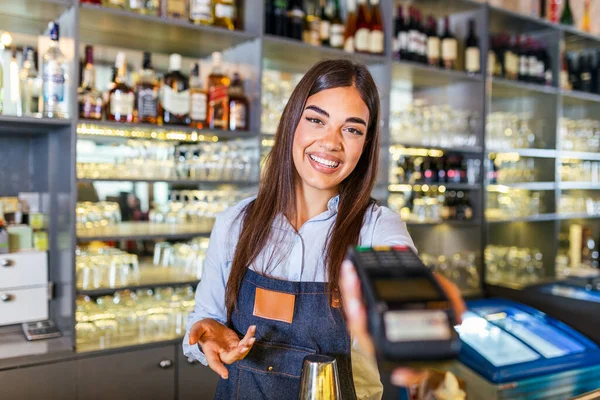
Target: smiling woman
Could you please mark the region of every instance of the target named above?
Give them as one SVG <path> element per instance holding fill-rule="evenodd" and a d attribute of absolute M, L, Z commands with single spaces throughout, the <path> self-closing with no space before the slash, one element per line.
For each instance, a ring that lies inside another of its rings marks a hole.
<path fill-rule="evenodd" d="M 203 278 L 197 289 L 195 309 L 188 322 L 188 334 L 184 340 L 184 354 L 208 365 L 221 376 L 216 399 L 297 399 L 303 357 L 316 353 L 334 356 L 338 365 L 343 399 L 379 399 L 383 393 L 377 367 L 371 355 L 355 345 L 348 332 L 341 308 L 338 286 L 342 262 L 349 246 L 404 245 L 415 247 L 400 217 L 387 208 L 377 206 L 370 195 L 376 182 L 379 154 L 379 95 L 373 79 L 365 66 L 344 60 L 322 61 L 312 67 L 295 88 L 279 122 L 273 148 L 266 162 L 266 169 L 256 198 L 248 199 L 226 211 L 217 218 L 204 264 Z"/>

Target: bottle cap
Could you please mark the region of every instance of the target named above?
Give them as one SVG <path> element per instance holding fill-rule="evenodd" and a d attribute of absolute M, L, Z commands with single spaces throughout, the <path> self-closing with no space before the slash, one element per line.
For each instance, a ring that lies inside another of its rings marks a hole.
<path fill-rule="evenodd" d="M 181 71 L 182 57 L 180 54 L 175 53 L 171 55 L 169 59 L 169 70 L 172 71 Z"/>
<path fill-rule="evenodd" d="M 144 52 L 143 55 L 143 64 L 142 68 L 145 69 L 152 69 L 151 54 L 150 52 Z"/>
<path fill-rule="evenodd" d="M 200 68 L 199 63 L 195 62 L 197 63 L 192 64 L 192 67 L 190 75 L 192 77 L 199 77 L 200 75 Z"/>
<path fill-rule="evenodd" d="M 124 67 L 126 63 L 126 57 L 124 52 L 119 52 L 116 57 L 115 66 L 116 68 Z"/>
<path fill-rule="evenodd" d="M 220 65 L 222 61 L 222 54 L 219 52 L 213 52 L 212 55 L 212 59 L 213 65 Z"/>

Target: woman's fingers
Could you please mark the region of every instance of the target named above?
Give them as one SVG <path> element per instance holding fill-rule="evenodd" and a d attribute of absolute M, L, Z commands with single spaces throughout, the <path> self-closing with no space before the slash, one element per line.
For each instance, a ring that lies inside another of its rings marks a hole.
<path fill-rule="evenodd" d="M 205 351 L 205 355 L 210 368 L 214 371 L 224 379 L 228 379 L 228 371 L 221 360 L 220 356 L 218 351 L 212 349 L 208 349 Z"/>
<path fill-rule="evenodd" d="M 371 354 L 374 352 L 373 344 L 368 332 L 366 311 L 362 302 L 360 283 L 354 267 L 350 261 L 347 260 L 343 262 L 340 283 L 340 289 L 344 303 L 344 307 L 347 319 L 347 323 L 351 333 L 358 341 L 363 350 Z"/>
<path fill-rule="evenodd" d="M 439 274 L 435 273 L 434 274 L 438 282 L 448 297 L 454 309 L 456 316 L 457 322 L 459 325 L 462 321 L 462 315 L 466 310 L 466 305 L 463 299 L 459 288 L 452 282 L 448 279 Z"/>
<path fill-rule="evenodd" d="M 246 347 L 251 346 L 251 345 L 250 341 L 255 338 L 254 337 L 256 332 L 256 327 L 257 326 L 253 325 L 248 328 L 246 335 L 240 341 L 238 346 L 240 345 Z M 254 341 L 252 341 L 253 345 Z"/>
<path fill-rule="evenodd" d="M 391 376 L 391 381 L 393 385 L 398 386 L 407 387 L 420 384 L 424 380 L 429 376 L 427 370 L 417 370 L 406 368 L 399 368 L 394 370 Z"/>
<path fill-rule="evenodd" d="M 202 335 L 205 331 L 203 324 L 202 326 L 202 321 L 199 321 L 192 326 L 190 330 L 189 337 L 189 344 L 192 345 L 196 344 L 199 340 Z"/>

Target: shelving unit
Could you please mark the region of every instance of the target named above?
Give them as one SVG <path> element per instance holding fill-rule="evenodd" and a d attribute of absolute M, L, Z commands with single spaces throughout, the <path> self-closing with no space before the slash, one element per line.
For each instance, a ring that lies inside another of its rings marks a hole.
<path fill-rule="evenodd" d="M 206 224 L 199 225 L 191 224 L 160 223 L 144 222 L 122 222 L 118 224 L 95 228 L 87 228 L 77 230 L 77 239 L 80 241 L 97 241 L 120 240 L 135 240 L 158 239 L 162 238 L 167 239 L 179 239 L 210 235 L 210 230 L 206 230 Z"/>
<path fill-rule="evenodd" d="M 394 2 L 381 1 L 386 37 L 385 55 L 348 54 L 340 50 L 316 47 L 297 41 L 263 34 L 263 3 L 244 9 L 244 31 L 230 31 L 215 27 L 194 25 L 188 22 L 81 4 L 74 0 L 26 0 L 7 2 L 0 13 L 3 29 L 41 36 L 50 19 L 60 19 L 62 37 L 73 41 L 72 83 L 79 81 L 77 64 L 85 44 L 111 46 L 139 52 L 178 53 L 190 57 L 206 59 L 214 51 L 222 51 L 225 63 L 244 66 L 247 76 L 247 93 L 251 100 L 250 131 L 234 132 L 77 119 L 57 120 L 0 116 L 0 195 L 14 195 L 21 191 L 49 192 L 51 197 L 50 262 L 50 279 L 55 283 L 57 296 L 51 300 L 52 317 L 57 320 L 74 349 L 75 299 L 78 294 L 94 296 L 108 295 L 118 289 L 76 290 L 74 246 L 79 242 L 158 239 L 176 240 L 209 235 L 209 230 L 170 224 L 162 230 L 148 226 L 135 232 L 128 231 L 126 225 L 79 233 L 75 228 L 76 183 L 110 182 L 157 183 L 163 182 L 174 185 L 216 185 L 257 186 L 255 179 L 243 182 L 145 179 L 76 179 L 76 140 L 150 139 L 208 143 L 240 139 L 255 140 L 259 149 L 262 140 L 273 136 L 261 135 L 262 74 L 266 68 L 303 73 L 319 59 L 348 58 L 367 64 L 379 87 L 382 101 L 381 151 L 381 173 L 377 188 L 384 202 L 399 189 L 389 185 L 390 146 L 401 146 L 434 149 L 474 156 L 482 162 L 477 184 L 442 184 L 448 190 L 468 190 L 476 206 L 472 220 L 421 224 L 409 222 L 409 230 L 420 251 L 433 254 L 463 250 L 477 251 L 484 290 L 467 293 L 471 296 L 483 295 L 487 289 L 483 254 L 488 244 L 504 244 L 518 246 L 535 245 L 541 247 L 548 274 L 553 274 L 561 223 L 579 218 L 597 224 L 600 217 L 584 214 L 560 214 L 556 208 L 561 190 L 600 190 L 600 185 L 574 182 L 560 182 L 560 158 L 600 160 L 600 153 L 561 151 L 558 124 L 567 106 L 590 107 L 600 104 L 600 95 L 558 90 L 559 39 L 564 36 L 570 49 L 600 44 L 600 38 L 579 31 L 470 0 L 420 0 L 418 6 L 436 15 L 447 14 L 461 22 L 475 17 L 482 52 L 481 69 L 486 72 L 488 35 L 508 29 L 513 33 L 530 33 L 543 37 L 548 45 L 554 68 L 554 86 L 545 86 L 439 68 L 393 58 L 391 46 Z M 390 143 L 390 125 L 393 89 L 404 91 L 412 99 L 450 99 L 464 108 L 477 110 L 482 119 L 476 125 L 477 145 L 470 147 L 448 147 L 406 143 Z M 502 185 L 508 188 L 546 192 L 549 198 L 546 213 L 529 217 L 486 221 L 485 208 L 488 194 L 495 186 L 485 184 L 485 161 L 490 153 L 512 153 L 554 163 L 554 181 Z M 545 114 L 544 145 L 534 149 L 492 149 L 486 146 L 485 117 L 502 105 L 524 103 L 525 99 L 535 105 L 534 115 Z M 196 284 L 196 281 L 148 281 L 121 289 L 132 289 Z M 70 98 L 77 99 L 75 85 L 71 85 Z M 77 116 L 77 107 L 73 102 L 70 115 Z M 26 152 L 28 160 L 16 155 Z M 168 340 L 155 345 L 176 343 Z M 500 236 L 507 241 L 499 243 Z"/>

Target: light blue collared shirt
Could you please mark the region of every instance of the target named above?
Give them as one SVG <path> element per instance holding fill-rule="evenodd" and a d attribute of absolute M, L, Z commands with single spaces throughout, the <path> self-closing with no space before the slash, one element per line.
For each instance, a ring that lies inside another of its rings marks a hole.
<path fill-rule="evenodd" d="M 291 281 L 322 282 L 327 281 L 327 272 L 324 261 L 324 246 L 329 232 L 332 228 L 337 217 L 339 196 L 335 196 L 327 203 L 327 210 L 306 222 L 297 232 L 285 217 L 281 215 L 273 221 L 272 238 L 250 268 L 254 271 L 278 279 Z M 183 351 L 186 356 L 207 365 L 206 359 L 198 345 L 189 345 L 189 330 L 192 325 L 205 318 L 211 318 L 226 325 L 227 315 L 225 301 L 225 291 L 235 250 L 241 227 L 242 218 L 237 218 L 241 210 L 255 198 L 248 198 L 218 215 L 211 236 L 204 264 L 203 275 L 195 293 L 195 308 L 188 318 L 187 331 L 183 341 Z M 398 214 L 385 207 L 373 205 L 366 212 L 359 238 L 359 245 L 367 246 L 390 245 L 406 245 L 415 248 L 406 226 Z M 358 382 L 361 376 L 355 376 L 355 385 L 359 391 Z M 353 347 L 352 359 L 357 358 Z M 357 369 L 353 361 L 353 372 Z"/>

